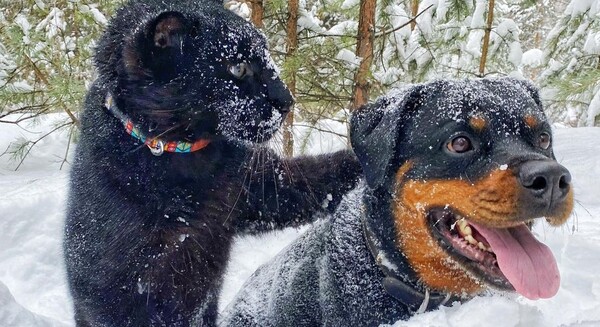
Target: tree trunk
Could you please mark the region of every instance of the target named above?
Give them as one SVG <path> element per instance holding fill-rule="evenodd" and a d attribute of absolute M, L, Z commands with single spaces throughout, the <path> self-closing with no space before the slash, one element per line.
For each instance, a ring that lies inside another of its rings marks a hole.
<path fill-rule="evenodd" d="M 370 85 L 367 79 L 369 75 L 373 57 L 373 46 L 375 26 L 375 18 L 376 0 L 360 0 L 360 7 L 356 54 L 358 57 L 362 58 L 356 74 L 355 74 L 351 108 L 353 110 L 368 102 Z"/>
<path fill-rule="evenodd" d="M 264 16 L 264 5 L 263 0 L 249 0 L 250 5 L 251 9 L 251 20 L 254 25 L 258 28 L 262 29 L 264 26 L 263 18 Z"/>
<path fill-rule="evenodd" d="M 298 38 L 297 34 L 299 5 L 299 0 L 289 0 L 288 3 L 287 36 L 287 40 L 286 61 L 295 56 L 298 45 Z M 284 155 L 289 157 L 293 156 L 294 142 L 292 130 L 294 119 L 294 108 L 290 108 L 290 112 L 288 113 L 283 125 L 283 143 Z M 292 95 L 296 96 L 296 73 L 295 68 L 292 68 L 288 75 L 287 85 Z"/>
<path fill-rule="evenodd" d="M 484 76 L 487 57 L 489 47 L 490 35 L 492 28 L 494 8 L 495 0 L 489 0 L 489 4 L 487 18 L 487 27 L 486 25 L 484 36 L 482 48 L 482 53 L 480 63 L 479 72 L 479 76 L 482 77 Z"/>
<path fill-rule="evenodd" d="M 546 26 L 545 15 L 543 17 L 545 5 L 541 1 L 536 4 L 536 10 L 538 14 L 538 17 L 540 17 L 539 26 Z M 542 49 L 544 39 L 543 41 L 541 30 L 537 29 L 535 33 L 534 44 L 534 48 Z M 539 74 L 541 69 L 539 66 L 530 70 L 529 78 L 534 81 L 536 80 Z M 600 68 L 600 61 L 599 66 Z"/>
<path fill-rule="evenodd" d="M 411 31 L 413 31 L 415 29 L 416 25 L 416 18 L 418 14 L 419 4 L 419 0 L 411 0 L 411 18 L 413 18 L 410 23 L 411 27 Z"/>

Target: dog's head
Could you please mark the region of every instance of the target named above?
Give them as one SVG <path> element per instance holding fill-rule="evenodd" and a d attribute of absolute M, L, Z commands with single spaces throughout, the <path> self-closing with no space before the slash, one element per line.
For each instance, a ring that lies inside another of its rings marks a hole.
<path fill-rule="evenodd" d="M 277 130 L 293 103 L 293 98 L 281 79 L 269 54 L 265 37 L 249 23 L 224 8 L 219 4 L 200 1 L 132 1 L 118 12 L 109 25 L 97 48 L 96 63 L 101 77 L 110 84 L 119 108 L 145 131 L 149 131 L 149 136 L 160 136 L 164 139 L 170 139 L 194 141 L 200 138 L 222 137 L 252 141 L 263 141 L 269 139 Z"/>
<path fill-rule="evenodd" d="M 351 139 L 354 150 L 362 164 L 368 186 L 373 190 L 385 190 L 392 198 L 388 208 L 393 224 L 394 245 L 403 255 L 422 283 L 432 289 L 458 294 L 474 294 L 489 286 L 500 289 L 514 290 L 531 299 L 551 297 L 558 291 L 559 277 L 556 263 L 548 248 L 534 238 L 530 231 L 531 222 L 543 216 L 553 227 L 563 224 L 569 216 L 573 206 L 573 195 L 569 172 L 555 160 L 552 148 L 552 132 L 543 112 L 537 90 L 527 82 L 509 78 L 489 80 L 441 81 L 412 86 L 363 107 L 354 114 L 351 124 Z M 385 217 L 370 217 L 375 220 Z"/>

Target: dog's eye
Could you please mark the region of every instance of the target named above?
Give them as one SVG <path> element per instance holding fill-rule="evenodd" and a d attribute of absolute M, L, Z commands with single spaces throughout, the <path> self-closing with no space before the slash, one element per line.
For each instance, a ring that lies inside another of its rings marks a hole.
<path fill-rule="evenodd" d="M 228 70 L 233 76 L 239 79 L 241 79 L 251 74 L 251 70 L 248 64 L 241 62 L 243 63 L 229 65 Z"/>
<path fill-rule="evenodd" d="M 538 140 L 538 146 L 543 149 L 546 150 L 550 147 L 551 143 L 551 137 L 549 133 L 544 132 L 540 134 Z"/>
<path fill-rule="evenodd" d="M 464 136 L 458 136 L 454 138 L 447 144 L 447 147 L 450 152 L 457 153 L 463 153 L 468 151 L 472 149 L 472 143 L 471 141 L 468 137 Z"/>

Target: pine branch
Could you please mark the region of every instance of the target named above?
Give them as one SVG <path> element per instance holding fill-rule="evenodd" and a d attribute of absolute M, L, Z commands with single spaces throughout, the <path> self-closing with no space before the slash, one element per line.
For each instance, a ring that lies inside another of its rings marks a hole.
<path fill-rule="evenodd" d="M 15 171 L 17 171 L 23 163 L 35 145 L 51 134 L 71 124 L 72 124 L 72 122 L 68 122 L 60 125 L 54 128 L 34 141 L 27 141 L 23 146 L 23 148 L 28 146 L 28 148 L 21 157 L 19 163 L 15 169 Z"/>
<path fill-rule="evenodd" d="M 416 23 L 416 19 L 432 7 L 433 7 L 433 4 L 432 4 L 420 12 L 415 16 L 405 23 L 398 26 L 392 29 L 378 33 L 375 34 L 375 38 L 377 38 L 388 35 L 397 31 L 413 23 L 417 24 Z"/>

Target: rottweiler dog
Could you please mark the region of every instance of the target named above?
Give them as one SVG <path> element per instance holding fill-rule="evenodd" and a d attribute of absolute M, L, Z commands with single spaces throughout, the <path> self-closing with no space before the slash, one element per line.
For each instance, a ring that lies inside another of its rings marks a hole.
<path fill-rule="evenodd" d="M 528 82 L 509 78 L 467 80 L 443 80 L 411 86 L 383 97 L 357 111 L 351 119 L 351 142 L 365 173 L 363 183 L 347 195 L 331 218 L 319 222 L 270 262 L 258 269 L 223 313 L 223 326 L 374 326 L 407 318 L 416 313 L 434 309 L 444 304 L 467 300 L 489 288 L 516 292 L 530 299 L 549 298 L 558 292 L 560 277 L 556 262 L 549 248 L 537 240 L 531 232 L 532 222 L 543 217 L 553 226 L 559 226 L 567 220 L 573 207 L 573 194 L 569 171 L 557 162 L 553 153 L 551 128 L 544 114 L 537 90 Z"/>

